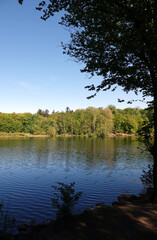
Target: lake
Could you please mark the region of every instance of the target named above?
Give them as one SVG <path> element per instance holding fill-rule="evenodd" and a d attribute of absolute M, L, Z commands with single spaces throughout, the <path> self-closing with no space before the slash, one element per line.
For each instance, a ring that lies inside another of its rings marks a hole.
<path fill-rule="evenodd" d="M 74 213 L 78 213 L 86 209 L 87 207 L 94 206 L 98 203 L 112 204 L 112 202 L 117 200 L 117 196 L 121 194 L 139 194 L 143 188 L 140 179 L 142 172 L 152 160 L 150 154 L 145 150 L 145 146 L 141 143 L 137 141 L 135 137 L 97 138 L 73 137 L 67 138 L 0 138 L 0 200 L 9 210 L 9 214 L 15 217 L 18 222 L 24 222 L 34 219 L 39 222 L 55 218 L 56 211 L 51 205 L 51 199 L 54 190 L 51 186 L 56 184 L 58 181 L 66 183 L 76 182 L 75 187 L 76 191 L 82 191 L 83 193 L 78 204 L 74 207 Z"/>

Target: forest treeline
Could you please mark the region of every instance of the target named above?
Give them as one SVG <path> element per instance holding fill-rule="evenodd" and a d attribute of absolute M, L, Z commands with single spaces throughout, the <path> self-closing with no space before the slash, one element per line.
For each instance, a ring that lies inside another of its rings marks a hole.
<path fill-rule="evenodd" d="M 106 108 L 99 108 L 89 107 L 85 109 L 78 109 L 74 111 L 69 109 L 68 106 L 64 112 L 56 112 L 54 111 L 50 114 L 48 110 L 43 110 L 39 109 L 36 114 L 26 113 L 13 113 L 9 114 L 5 113 L 0 113 L 0 132 L 13 133 L 29 133 L 35 135 L 44 135 L 46 134 L 51 136 L 68 134 L 69 135 L 80 135 L 97 136 L 101 137 L 109 135 L 111 133 L 117 133 L 138 134 L 143 126 L 148 124 L 152 119 L 153 115 L 153 111 L 149 109 L 129 108 L 123 109 L 116 109 L 116 106 L 110 105 Z"/>

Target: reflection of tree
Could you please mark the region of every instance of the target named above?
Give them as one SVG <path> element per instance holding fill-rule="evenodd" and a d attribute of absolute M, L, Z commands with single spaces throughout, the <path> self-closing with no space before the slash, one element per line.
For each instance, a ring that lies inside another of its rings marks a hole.
<path fill-rule="evenodd" d="M 50 143 L 48 138 L 40 138 L 36 139 L 32 139 L 32 145 L 34 152 L 34 153 L 37 157 L 36 158 L 36 163 L 38 167 L 46 167 L 46 166 L 48 162 L 49 155 L 50 149 Z"/>
<path fill-rule="evenodd" d="M 43 160 L 41 159 L 46 157 L 45 156 L 45 151 L 48 156 L 46 158 L 50 158 L 49 159 L 49 161 L 53 162 L 53 164 L 62 164 L 62 166 L 65 166 L 65 171 L 69 171 L 71 167 L 76 167 L 80 168 L 85 167 L 92 169 L 100 165 L 105 163 L 112 164 L 113 159 L 114 145 L 114 139 L 106 138 L 105 139 L 99 138 L 74 137 L 68 137 L 66 138 L 59 138 L 51 139 L 47 140 L 45 139 L 46 142 L 43 141 L 39 141 L 38 144 L 36 142 L 36 151 L 38 155 L 39 166 Z M 49 146 L 49 155 L 48 154 L 48 150 L 46 150 Z M 46 149 L 41 149 L 44 148 Z"/>
<path fill-rule="evenodd" d="M 73 162 L 74 156 L 73 152 L 74 154 L 74 147 L 73 145 L 74 139 L 73 137 L 70 137 L 62 139 L 62 146 L 61 146 L 63 150 L 64 154 L 63 162 L 65 158 L 65 171 L 67 172 L 69 171 L 72 164 Z"/>
<path fill-rule="evenodd" d="M 91 138 L 79 137 L 75 137 L 77 138 L 73 138 L 74 157 L 76 158 L 77 162 L 77 164 L 82 165 L 84 166 L 86 163 L 86 167 L 93 168 L 96 166 L 100 165 L 105 162 L 112 162 L 113 158 L 113 153 L 114 149 L 113 144 L 114 144 L 113 139 L 107 138 L 101 139 L 103 138 Z"/>
<path fill-rule="evenodd" d="M 22 165 L 23 167 L 27 165 L 32 154 L 32 150 L 31 148 L 29 139 L 17 138 L 0 138 L 0 153 L 1 151 L 0 159 L 0 163 L 5 165 L 6 166 L 12 165 L 13 166 L 18 166 Z M 1 166 L 2 168 L 2 165 Z"/>
<path fill-rule="evenodd" d="M 145 158 L 145 155 L 150 153 L 143 151 L 143 145 L 137 141 L 133 141 L 136 139 L 129 137 L 103 138 L 70 137 L 66 138 L 48 138 L 14 139 L 8 139 L 0 141 L 1 155 L 0 161 L 6 165 L 10 164 L 26 166 L 29 164 L 35 165 L 38 167 L 55 166 L 55 167 L 59 166 L 63 168 L 67 171 L 74 167 L 79 169 L 86 168 L 93 169 L 97 167 L 102 168 L 107 165 L 112 167 L 116 164 L 125 163 L 129 164 L 137 159 L 142 163 L 142 158 Z M 9 160 L 4 162 L 3 156 Z M 8 152 L 8 146 L 10 150 Z"/>
<path fill-rule="evenodd" d="M 55 140 L 57 147 L 56 149 L 62 157 L 62 159 L 58 160 L 64 162 L 67 171 L 72 167 L 83 167 L 91 169 L 102 166 L 102 169 L 106 165 L 112 166 L 116 164 L 116 161 L 119 165 L 121 163 L 126 164 L 124 163 L 130 164 L 137 159 L 142 162 L 142 158 L 145 157 L 146 152 L 143 152 L 143 145 L 132 137 L 127 137 L 105 138 L 97 138 L 75 137 L 70 137 L 62 139 L 59 140 Z"/>

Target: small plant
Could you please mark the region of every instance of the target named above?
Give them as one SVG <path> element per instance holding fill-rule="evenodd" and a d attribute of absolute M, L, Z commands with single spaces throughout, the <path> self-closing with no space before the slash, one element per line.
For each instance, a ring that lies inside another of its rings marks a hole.
<path fill-rule="evenodd" d="M 146 189 L 149 188 L 153 188 L 153 165 L 152 167 L 149 163 L 148 165 L 148 170 L 144 171 L 146 170 L 143 170 L 143 174 L 142 174 L 141 178 L 140 178 L 142 183 Z"/>
<path fill-rule="evenodd" d="M 52 204 L 52 206 L 58 209 L 57 214 L 57 219 L 64 218 L 69 216 L 72 214 L 72 210 L 74 206 L 78 201 L 80 197 L 82 194 L 82 192 L 75 193 L 75 188 L 74 190 L 75 182 L 73 182 L 69 184 L 65 184 L 62 182 L 57 182 L 58 186 L 51 186 L 57 191 L 59 191 L 59 193 L 54 192 L 54 198 L 51 198 Z"/>
<path fill-rule="evenodd" d="M 15 219 L 9 216 L 8 209 L 5 211 L 3 209 L 3 204 L 0 204 L 0 229 L 1 233 L 6 234 L 4 233 L 8 233 L 12 234 L 15 229 L 15 221 L 16 223 Z"/>

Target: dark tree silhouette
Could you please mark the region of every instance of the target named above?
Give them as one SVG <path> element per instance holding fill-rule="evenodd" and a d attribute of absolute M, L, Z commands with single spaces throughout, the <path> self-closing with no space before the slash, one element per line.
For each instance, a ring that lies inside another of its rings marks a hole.
<path fill-rule="evenodd" d="M 23 2 L 23 0 L 18 0 L 18 1 L 21 5 Z"/>

